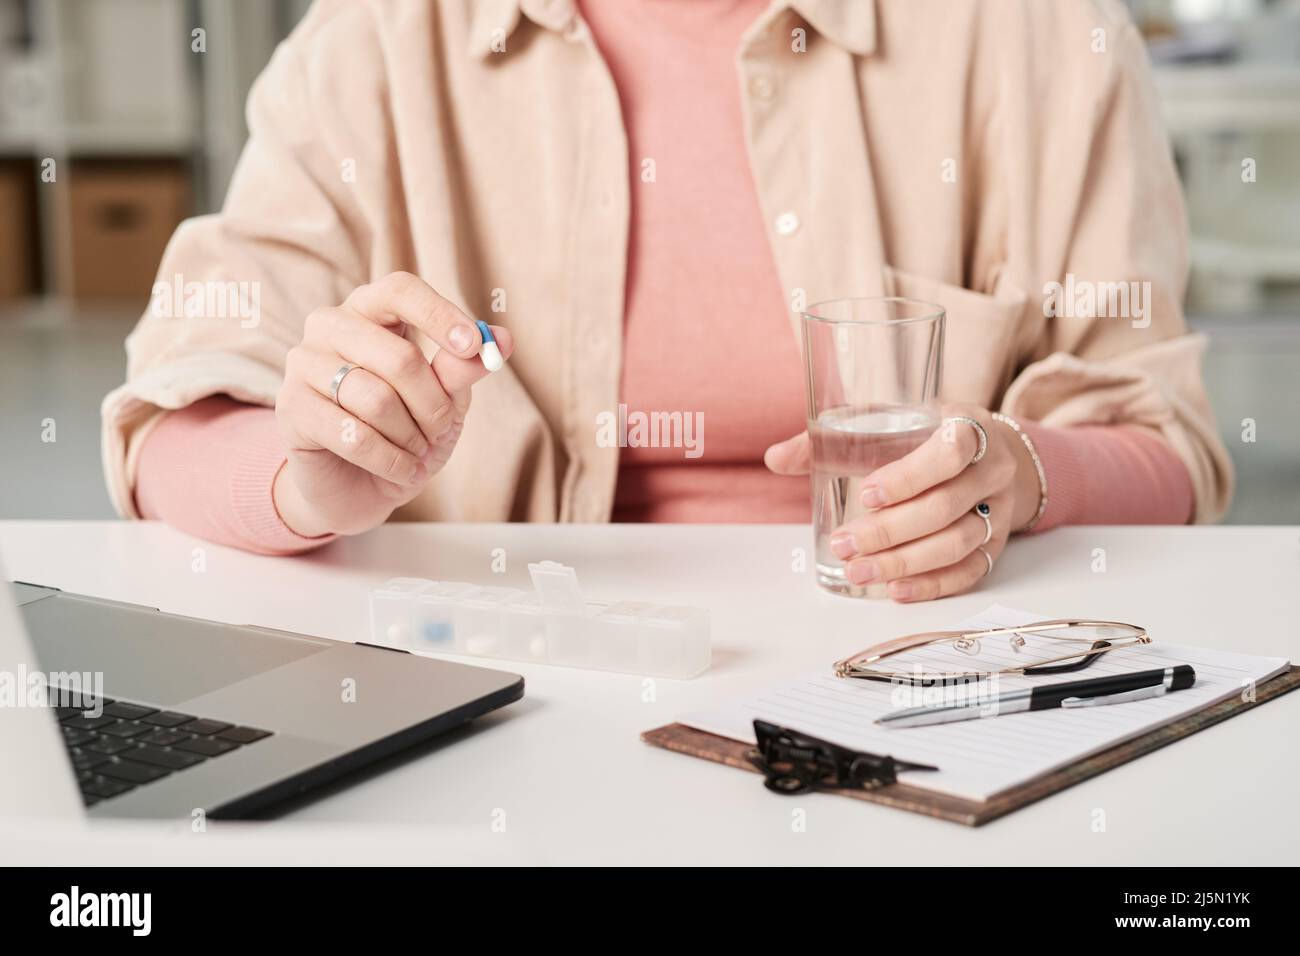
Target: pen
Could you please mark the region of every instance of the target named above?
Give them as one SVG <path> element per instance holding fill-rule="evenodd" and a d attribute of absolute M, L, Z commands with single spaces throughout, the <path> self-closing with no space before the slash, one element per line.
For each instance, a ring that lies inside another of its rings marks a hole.
<path fill-rule="evenodd" d="M 923 726 L 979 718 L 1057 708 L 1068 709 L 1133 701 L 1161 696 L 1168 692 L 1189 688 L 1196 682 L 1195 670 L 1187 664 L 1173 667 L 1027 688 L 1000 694 L 995 697 L 977 695 L 957 703 L 902 709 L 886 715 L 875 722 L 881 726 L 893 728 Z"/>

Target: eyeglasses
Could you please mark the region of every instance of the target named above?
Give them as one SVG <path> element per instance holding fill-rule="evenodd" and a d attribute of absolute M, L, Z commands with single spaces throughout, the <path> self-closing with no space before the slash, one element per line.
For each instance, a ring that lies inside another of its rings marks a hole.
<path fill-rule="evenodd" d="M 923 684 L 979 680 L 999 675 L 1043 675 L 1076 672 L 1088 667 L 1103 654 L 1152 642 L 1144 627 L 1114 622 L 1078 620 L 1050 620 L 1014 627 L 1004 627 L 975 631 L 940 631 L 905 636 L 880 643 L 834 664 L 836 676 L 913 684 Z M 983 668 L 966 668 L 966 658 L 982 658 Z M 874 667 L 888 658 L 891 668 Z"/>

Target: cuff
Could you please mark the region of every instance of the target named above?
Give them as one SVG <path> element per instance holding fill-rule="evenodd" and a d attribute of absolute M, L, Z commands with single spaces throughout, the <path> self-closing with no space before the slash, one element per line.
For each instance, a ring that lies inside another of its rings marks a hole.
<path fill-rule="evenodd" d="M 292 530 L 284 521 L 275 507 L 273 492 L 274 480 L 287 460 L 272 419 L 259 422 L 243 436 L 248 444 L 233 463 L 230 475 L 229 490 L 232 512 L 241 537 L 259 550 L 274 554 L 289 554 L 319 547 L 337 536 L 304 537 Z"/>
<path fill-rule="evenodd" d="M 1035 446 L 1047 478 L 1047 508 L 1035 531 L 1067 524 L 1185 524 L 1195 511 L 1195 494 L 1190 475 L 1181 458 L 1157 435 L 1132 425 L 1085 425 L 1061 428 L 1022 422 L 1022 427 Z"/>
<path fill-rule="evenodd" d="M 1031 440 L 1042 464 L 1046 478 L 1047 492 L 1047 507 L 1041 519 L 1033 529 L 1034 533 L 1077 522 L 1087 511 L 1088 468 L 1078 453 L 1077 444 L 1066 429 L 1054 428 L 1032 422 L 1020 421 L 1021 429 Z"/>

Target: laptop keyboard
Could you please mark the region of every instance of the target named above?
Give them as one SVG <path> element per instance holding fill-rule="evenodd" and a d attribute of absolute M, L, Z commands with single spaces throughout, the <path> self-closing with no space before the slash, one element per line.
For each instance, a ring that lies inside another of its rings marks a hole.
<path fill-rule="evenodd" d="M 88 807 L 270 737 L 272 732 L 105 697 L 101 709 L 80 700 L 80 706 L 55 707 L 66 747 L 70 755 L 84 801 Z"/>

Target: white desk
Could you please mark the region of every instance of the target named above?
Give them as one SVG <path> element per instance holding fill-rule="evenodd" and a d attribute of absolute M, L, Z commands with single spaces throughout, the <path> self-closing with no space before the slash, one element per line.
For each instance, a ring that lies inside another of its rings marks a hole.
<path fill-rule="evenodd" d="M 1077 528 L 1014 542 L 980 591 L 935 603 L 909 606 L 847 600 L 819 593 L 808 574 L 792 571 L 793 551 L 810 543 L 805 527 L 392 525 L 299 559 L 255 557 L 190 539 L 154 523 L 0 522 L 0 555 L 10 577 L 190 615 L 293 630 L 340 640 L 367 639 L 367 589 L 393 575 L 527 584 L 526 563 L 548 558 L 574 565 L 593 598 L 645 598 L 712 608 L 715 665 L 702 679 L 655 682 L 650 700 L 641 677 L 494 662 L 527 677 L 526 699 L 353 785 L 337 787 L 286 815 L 310 825 L 361 822 L 456 834 L 454 840 L 430 843 L 431 862 L 874 864 L 1290 864 L 1300 857 L 1300 767 L 1295 743 L 1300 694 L 1284 697 L 976 830 L 825 794 L 783 799 L 764 790 L 757 776 L 645 746 L 637 735 L 690 710 L 834 659 L 880 636 L 947 626 L 995 601 L 1052 616 L 1083 615 L 1142 623 L 1158 638 L 1300 659 L 1300 528 Z M 507 573 L 491 574 L 491 552 L 505 551 Z M 206 571 L 194 572 L 195 547 L 205 550 Z M 791 828 L 795 809 L 806 812 L 804 833 Z M 1093 832 L 1095 809 L 1105 811 L 1105 832 Z M 505 810 L 505 832 L 493 832 L 496 810 Z M 1094 571 L 1098 549 L 1105 549 L 1105 571 Z M 131 852 L 124 841 L 109 857 Z"/>

